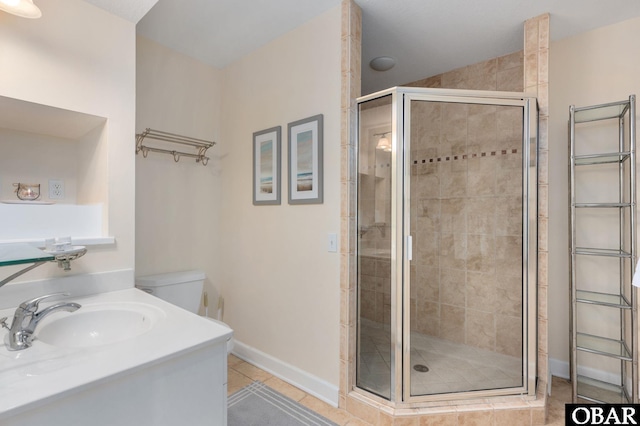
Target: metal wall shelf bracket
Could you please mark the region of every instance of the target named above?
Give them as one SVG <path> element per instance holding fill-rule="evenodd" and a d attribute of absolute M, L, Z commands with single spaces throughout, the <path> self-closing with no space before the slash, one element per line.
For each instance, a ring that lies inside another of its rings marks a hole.
<path fill-rule="evenodd" d="M 154 152 L 168 154 L 173 156 L 175 162 L 178 162 L 182 157 L 195 158 L 196 162 L 206 166 L 211 158 L 206 156 L 206 151 L 217 143 L 214 142 L 185 136 L 167 132 L 146 128 L 142 133 L 136 134 L 136 155 L 141 151 L 145 159 L 149 152 Z M 187 152 L 170 149 L 164 147 L 144 145 L 143 143 L 144 139 L 153 140 L 192 147 L 196 152 Z"/>

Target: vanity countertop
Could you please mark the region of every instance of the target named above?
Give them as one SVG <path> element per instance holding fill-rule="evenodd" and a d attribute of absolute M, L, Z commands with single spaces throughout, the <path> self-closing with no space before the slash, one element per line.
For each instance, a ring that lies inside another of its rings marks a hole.
<path fill-rule="evenodd" d="M 8 351 L 5 345 L 0 343 L 0 419 L 43 405 L 79 388 L 114 379 L 130 373 L 135 369 L 166 361 L 174 357 L 211 345 L 223 344 L 226 351 L 226 342 L 232 333 L 229 329 L 179 308 L 160 299 L 134 288 L 80 297 L 72 297 L 65 300 L 75 302 L 87 307 L 102 305 L 121 306 L 136 304 L 145 306 L 158 313 L 152 327 L 147 331 L 132 338 L 98 346 L 82 347 L 70 347 L 52 346 L 36 338 L 30 348 L 20 351 Z M 54 321 L 56 316 L 70 316 L 75 313 L 59 312 L 44 319 L 39 327 L 45 326 L 46 321 Z M 12 318 L 15 309 L 0 310 L 0 317 L 6 316 Z M 0 337 L 6 341 L 7 331 L 3 329 Z M 53 304 L 42 302 L 41 308 Z"/>

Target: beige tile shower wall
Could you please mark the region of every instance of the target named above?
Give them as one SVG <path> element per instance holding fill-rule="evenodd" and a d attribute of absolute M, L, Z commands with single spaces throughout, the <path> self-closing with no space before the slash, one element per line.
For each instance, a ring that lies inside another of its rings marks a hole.
<path fill-rule="evenodd" d="M 518 357 L 521 351 L 521 330 L 511 325 L 522 323 L 519 308 L 521 304 L 521 223 L 520 216 L 521 196 L 518 176 L 521 172 L 521 117 L 513 108 L 478 105 L 415 103 L 412 108 L 411 151 L 412 172 L 411 193 L 414 236 L 418 255 L 412 265 L 412 287 L 411 292 L 412 330 Z M 409 86 L 486 90 L 523 91 L 523 51 L 510 54 L 415 82 Z"/>
<path fill-rule="evenodd" d="M 383 98 L 385 102 L 366 104 L 360 112 L 359 123 L 358 172 L 358 216 L 357 220 L 359 240 L 358 279 L 361 284 L 359 291 L 361 317 L 382 324 L 391 324 L 391 208 L 391 153 L 376 148 L 382 135 L 389 137 L 391 116 L 391 106 L 389 98 Z"/>
<path fill-rule="evenodd" d="M 548 156 L 549 89 L 548 82 L 549 33 L 549 13 L 525 21 L 525 47 L 524 51 L 525 65 L 524 81 L 525 92 L 537 96 L 539 109 L 538 206 L 538 370 L 539 388 L 545 389 L 548 377 L 548 319 L 547 304 L 548 282 Z"/>
<path fill-rule="evenodd" d="M 342 120 L 341 131 L 341 232 L 340 253 L 341 257 L 340 280 L 341 285 L 340 332 L 340 367 L 339 406 L 344 409 L 347 405 L 347 395 L 352 388 L 355 380 L 356 324 L 357 309 L 356 304 L 356 263 L 355 252 L 357 232 L 356 225 L 356 138 L 356 99 L 361 93 L 361 40 L 362 36 L 361 17 L 361 8 L 352 0 L 342 0 L 342 22 L 341 35 L 342 39 L 341 96 L 341 116 Z"/>
<path fill-rule="evenodd" d="M 513 53 L 464 67 L 434 76 L 429 77 L 403 85 L 410 87 L 422 87 L 456 89 L 489 90 L 498 91 L 515 91 L 519 92 L 523 91 L 523 51 L 519 51 Z"/>
<path fill-rule="evenodd" d="M 412 129 L 414 145 L 412 160 L 412 200 L 417 257 L 412 266 L 412 288 L 413 330 L 511 355 L 520 355 L 520 331 L 502 327 L 502 324 L 520 323 L 520 266 L 521 225 L 520 216 L 521 196 L 518 176 L 521 172 L 520 127 L 512 128 L 506 125 L 514 119 L 511 110 L 492 106 L 474 107 L 459 105 L 414 104 L 413 114 L 423 116 L 421 109 L 432 109 L 424 114 L 431 119 L 411 121 L 427 128 L 439 129 L 438 133 L 423 138 L 419 129 Z M 476 122 L 484 122 L 484 129 L 474 128 Z M 502 128 L 510 131 L 497 132 Z"/>
<path fill-rule="evenodd" d="M 389 284 L 391 277 L 391 263 L 388 257 L 374 256 L 366 256 L 362 255 L 360 262 L 360 283 L 361 287 L 360 296 L 360 311 L 361 317 L 378 323 L 390 324 L 391 314 L 391 297 Z"/>

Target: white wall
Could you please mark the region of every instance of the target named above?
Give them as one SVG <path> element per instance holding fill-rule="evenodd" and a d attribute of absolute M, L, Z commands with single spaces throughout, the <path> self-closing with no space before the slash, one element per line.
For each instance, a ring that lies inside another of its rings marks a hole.
<path fill-rule="evenodd" d="M 569 326 L 568 319 L 569 297 L 568 214 L 568 140 L 567 125 L 570 105 L 585 106 L 624 100 L 631 94 L 640 94 L 640 24 L 640 17 L 617 24 L 597 29 L 574 37 L 550 43 L 550 61 L 549 182 L 549 239 L 549 351 L 552 373 L 562 375 L 567 375 L 566 364 L 569 359 Z M 608 233 L 606 229 L 597 229 L 601 233 Z"/>
<path fill-rule="evenodd" d="M 220 147 L 222 174 L 221 224 L 220 229 L 222 294 L 225 299 L 225 321 L 231 325 L 239 342 L 325 381 L 335 387 L 336 403 L 339 378 L 339 327 L 340 311 L 339 254 L 327 252 L 327 233 L 340 233 L 340 104 L 341 82 L 341 9 L 336 7 L 232 64 L 224 70 L 222 116 L 223 130 Z M 318 114 L 324 114 L 324 203 L 319 205 L 289 205 L 287 201 L 287 123 Z M 278 206 L 252 206 L 252 133 L 274 126 L 282 126 L 282 204 Z"/>
<path fill-rule="evenodd" d="M 177 164 L 171 155 L 151 153 L 145 159 L 140 152 L 136 159 L 136 276 L 192 269 L 202 269 L 207 275 L 206 288 L 211 306 L 215 308 L 220 285 L 220 251 L 223 247 L 219 227 L 219 214 L 221 206 L 220 149 L 228 142 L 220 139 L 221 71 L 215 68 L 166 48 L 140 35 L 137 39 L 136 132 L 140 132 L 147 128 L 174 133 L 206 140 L 214 140 L 219 143 L 207 151 L 210 161 L 206 167 L 192 159 L 183 158 Z M 171 149 L 181 150 L 186 148 L 175 144 Z M 151 145 L 159 143 L 147 139 L 145 143 Z"/>
<path fill-rule="evenodd" d="M 105 166 L 109 182 L 106 230 L 118 241 L 115 246 L 95 248 L 85 257 L 75 262 L 72 273 L 62 273 L 53 263 L 39 268 L 24 276 L 24 280 L 62 275 L 134 269 L 134 160 L 133 156 L 135 104 L 135 25 L 80 0 L 41 0 L 37 2 L 43 14 L 42 19 L 30 20 L 0 12 L 0 96 L 46 105 L 106 118 L 107 147 L 106 156 L 99 161 Z"/>
<path fill-rule="evenodd" d="M 327 252 L 327 233 L 340 231 L 340 41 L 341 13 L 337 7 L 220 71 L 141 37 L 137 38 L 137 105 L 136 132 L 151 128 L 215 141 L 219 144 L 210 149 L 211 162 L 206 168 L 186 158 L 176 164 L 170 156 L 150 153 L 147 158 L 136 157 L 136 276 L 196 268 L 206 271 L 211 312 L 215 309 L 219 293 L 225 300 L 225 320 L 233 327 L 238 342 L 302 373 L 328 383 L 337 389 L 339 378 L 339 254 Z M 324 114 L 324 204 L 289 206 L 286 201 L 287 123 L 319 113 Z M 282 178 L 282 206 L 252 206 L 252 133 L 278 125 L 283 127 Z"/>
<path fill-rule="evenodd" d="M 21 182 L 30 183 L 41 183 L 41 200 L 48 200 L 48 179 L 54 178 L 64 180 L 65 186 L 65 202 L 75 204 L 76 200 L 76 171 L 78 167 L 78 143 L 69 139 L 14 130 L 4 128 L 0 128 L 0 138 L 2 142 L 0 160 L 0 200 L 12 200 L 17 199 L 13 183 Z M 55 157 L 55 161 L 50 160 Z"/>

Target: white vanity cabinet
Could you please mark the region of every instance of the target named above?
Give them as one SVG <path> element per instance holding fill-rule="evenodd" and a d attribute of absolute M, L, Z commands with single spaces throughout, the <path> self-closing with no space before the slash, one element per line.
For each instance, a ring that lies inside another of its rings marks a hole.
<path fill-rule="evenodd" d="M 163 317 L 155 322 L 151 330 L 137 337 L 112 344 L 92 347 L 72 348 L 57 348 L 36 340 L 32 347 L 18 353 L 0 349 L 0 423 L 4 426 L 49 425 L 102 426 L 125 426 L 226 425 L 227 359 L 226 342 L 232 333 L 227 329 L 135 289 L 128 289 L 73 300 L 85 306 L 107 303 L 133 303 L 153 305 L 164 312 Z M 1 317 L 9 310 L 0 311 Z"/>

